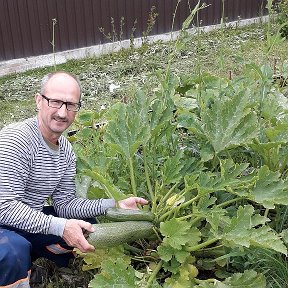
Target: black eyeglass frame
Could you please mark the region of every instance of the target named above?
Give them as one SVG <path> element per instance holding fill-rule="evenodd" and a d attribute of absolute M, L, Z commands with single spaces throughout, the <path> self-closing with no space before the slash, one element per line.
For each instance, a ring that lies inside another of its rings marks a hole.
<path fill-rule="evenodd" d="M 66 102 L 61 100 L 55 99 L 51 99 L 44 95 L 45 94 L 40 94 L 46 101 L 47 99 L 48 105 L 49 107 L 54 108 L 60 109 L 63 105 L 63 103 L 66 107 L 66 110 L 74 112 L 78 112 L 80 110 L 81 106 L 81 102 L 76 103 L 70 102 Z M 58 103 L 59 103 L 59 107 L 57 106 L 51 106 L 51 102 L 49 101 L 54 101 Z M 75 107 L 75 109 L 69 109 L 68 106 L 71 105 Z M 61 102 L 61 106 L 60 104 Z"/>

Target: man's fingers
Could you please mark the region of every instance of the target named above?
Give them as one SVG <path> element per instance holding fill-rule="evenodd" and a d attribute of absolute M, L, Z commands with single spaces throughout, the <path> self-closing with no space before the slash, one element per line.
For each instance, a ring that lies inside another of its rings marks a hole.
<path fill-rule="evenodd" d="M 82 229 L 83 232 L 83 229 L 89 232 L 94 232 L 95 230 L 92 224 L 88 222 L 81 220 L 79 220 L 79 224 Z"/>
<path fill-rule="evenodd" d="M 94 246 L 93 246 L 90 244 L 88 242 L 84 237 L 82 239 L 82 236 L 79 242 L 79 247 L 77 247 L 80 251 L 84 253 L 87 252 L 93 252 L 95 250 Z"/>
<path fill-rule="evenodd" d="M 81 220 L 69 219 L 71 220 L 67 220 L 66 224 L 64 229 L 63 238 L 69 246 L 77 248 L 83 253 L 88 252 L 94 251 L 96 249 L 91 245 L 90 245 L 86 239 L 84 234 L 94 232 L 94 229 L 92 224 L 88 222 Z"/>
<path fill-rule="evenodd" d="M 78 248 L 77 246 L 76 248 L 77 248 L 83 253 L 91 252 L 95 251 L 95 250 L 94 246 L 90 245 L 87 241 L 87 244 L 82 244 L 84 243 L 79 244 Z"/>
<path fill-rule="evenodd" d="M 142 205 L 146 205 L 150 202 L 145 199 L 140 197 L 135 197 L 136 204 L 137 203 Z"/>

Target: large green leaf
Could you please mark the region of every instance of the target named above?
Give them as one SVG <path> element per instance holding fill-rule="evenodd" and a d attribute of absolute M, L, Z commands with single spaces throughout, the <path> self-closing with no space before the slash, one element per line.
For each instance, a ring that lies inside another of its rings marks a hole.
<path fill-rule="evenodd" d="M 257 137 L 259 128 L 256 114 L 250 107 L 248 95 L 241 91 L 230 97 L 221 97 L 219 96 L 212 98 L 211 103 L 204 105 L 200 111 L 200 115 L 198 116 L 192 112 L 184 111 L 180 113 L 178 121 L 179 125 L 186 128 L 200 139 L 208 141 L 212 146 L 215 152 L 218 153 L 226 149 L 245 144 L 251 143 L 253 139 Z"/>
<path fill-rule="evenodd" d="M 288 143 L 288 123 L 278 123 L 276 126 L 269 128 L 266 129 L 265 132 L 268 138 L 271 142 L 279 142 L 283 144 Z"/>
<path fill-rule="evenodd" d="M 98 249 L 93 252 L 87 253 L 82 253 L 78 250 L 77 249 L 77 254 L 81 255 L 83 257 L 84 263 L 82 269 L 85 271 L 101 267 L 101 263 L 105 260 L 112 260 L 112 261 L 117 258 L 122 258 L 128 266 L 131 260 L 129 256 L 125 255 L 123 246 L 116 246 L 118 247 L 114 247 L 107 249 Z"/>
<path fill-rule="evenodd" d="M 172 247 L 176 249 L 181 249 L 186 243 L 197 244 L 200 239 L 200 233 L 198 229 L 195 232 L 195 228 L 191 228 L 191 224 L 189 223 L 190 222 L 177 220 L 178 219 L 174 218 L 168 221 L 160 223 L 160 231 L 161 233 L 164 237 L 163 243 L 167 244 Z"/>
<path fill-rule="evenodd" d="M 183 110 L 185 111 L 179 111 L 179 115 L 177 119 L 179 127 L 183 127 L 187 129 L 193 134 L 194 134 L 199 138 L 203 140 L 204 140 L 208 139 L 206 137 L 204 128 L 201 122 L 201 118 L 200 120 L 195 113 L 189 111 Z"/>
<path fill-rule="evenodd" d="M 263 166 L 259 169 L 258 176 L 259 178 L 254 188 L 251 193 L 251 196 L 253 200 L 264 205 L 264 207 L 269 208 L 274 208 L 275 204 L 279 204 L 288 205 L 288 181 L 280 179 L 280 173 L 271 171 L 269 169 L 267 166 Z"/>
<path fill-rule="evenodd" d="M 110 178 L 107 174 L 102 174 L 100 169 L 95 168 L 92 172 L 92 170 L 86 170 L 84 171 L 86 175 L 90 176 L 93 180 L 97 181 L 103 188 L 108 198 L 112 198 L 116 200 L 118 200 L 126 198 L 124 193 L 113 184 L 111 179 Z"/>
<path fill-rule="evenodd" d="M 176 249 L 167 244 L 163 243 L 158 247 L 158 249 L 157 250 L 159 255 L 162 260 L 166 262 L 170 261 L 174 256 L 179 263 L 183 263 L 185 260 L 190 254 L 188 251 Z"/>
<path fill-rule="evenodd" d="M 147 118 L 148 114 L 148 106 L 142 94 L 137 94 L 135 100 L 131 105 L 127 105 L 123 103 L 117 105 L 113 110 L 113 115 L 110 115 L 111 118 L 108 123 L 104 137 L 104 141 L 108 144 L 119 153 L 120 153 L 128 159 L 132 158 L 141 144 L 145 144 L 150 136 L 150 130 L 148 124 Z"/>
<path fill-rule="evenodd" d="M 91 280 L 88 287 L 91 288 L 109 288 L 113 287 L 126 288 L 135 288 L 135 280 L 136 282 L 135 270 L 121 258 L 117 258 L 115 259 L 108 259 L 103 261 L 101 265 L 101 270 L 100 274 L 96 274 L 93 280 Z"/>
<path fill-rule="evenodd" d="M 286 254 L 287 250 L 280 238 L 275 231 L 268 226 L 262 226 L 269 220 L 266 218 L 258 214 L 254 214 L 254 209 L 252 205 L 248 205 L 243 207 L 241 206 L 238 208 L 237 215 L 232 218 L 230 223 L 224 228 L 221 238 L 225 245 L 233 247 L 235 246 L 242 246 L 246 247 L 255 246 L 272 249 L 281 253 Z"/>
<path fill-rule="evenodd" d="M 242 233 L 239 231 L 243 231 L 243 233 L 247 232 L 256 226 L 260 225 L 264 225 L 268 220 L 267 218 L 258 214 L 253 215 L 254 211 L 254 210 L 253 206 L 249 205 L 242 207 L 241 205 L 238 209 L 237 214 L 237 216 L 232 217 L 230 225 L 224 229 L 224 236 L 226 240 L 229 236 L 236 243 L 237 239 L 241 240 L 242 245 L 246 246 L 246 242 L 249 245 L 250 240 L 240 235 Z M 233 239 L 233 235 L 237 236 L 237 237 Z"/>
<path fill-rule="evenodd" d="M 239 93 L 228 98 L 216 98 L 210 108 L 204 109 L 201 112 L 201 121 L 207 138 L 212 145 L 216 153 L 218 153 L 228 148 L 249 143 L 258 135 L 258 123 L 256 115 L 247 104 L 247 98 L 245 94 L 239 92 Z"/>
<path fill-rule="evenodd" d="M 151 132 L 151 136 L 156 138 L 160 136 L 159 134 L 162 128 L 163 129 L 167 124 L 171 126 L 171 121 L 173 118 L 173 112 L 172 112 L 174 108 L 173 102 L 165 99 L 157 99 L 157 98 L 152 101 L 151 106 L 151 110 L 149 110 L 149 123 Z"/>
<path fill-rule="evenodd" d="M 161 172 L 162 176 L 163 182 L 165 185 L 178 182 L 180 178 L 184 176 L 180 173 L 184 166 L 184 162 L 185 163 L 182 158 L 183 154 L 183 152 L 182 151 L 178 151 L 173 157 L 167 159 L 164 164 Z"/>
<path fill-rule="evenodd" d="M 266 282 L 265 277 L 261 274 L 254 271 L 248 270 L 250 271 L 246 271 L 243 273 L 236 273 L 232 276 L 226 279 L 223 284 L 216 285 L 216 287 L 219 286 L 219 288 L 233 287 L 238 288 L 236 287 L 255 288 L 265 288 L 266 286 Z"/>
<path fill-rule="evenodd" d="M 248 164 L 244 163 L 240 164 L 236 164 L 230 159 L 220 161 L 220 173 L 204 172 L 197 173 L 197 177 L 195 177 L 195 173 L 185 177 L 186 182 L 189 186 L 189 189 L 197 189 L 198 193 L 202 197 L 207 194 L 219 191 L 224 191 L 243 197 L 247 197 L 249 194 L 249 188 L 253 187 L 258 177 L 253 174 L 250 175 L 246 173 L 246 169 L 248 168 Z M 190 177 L 193 181 L 188 181 Z"/>
<path fill-rule="evenodd" d="M 204 281 L 200 284 L 194 287 L 203 288 L 255 288 L 266 288 L 266 282 L 265 277 L 261 274 L 251 270 L 248 270 L 243 273 L 236 273 L 222 282 L 215 280 L 215 282 L 213 283 L 209 283 Z"/>
<path fill-rule="evenodd" d="M 82 198 L 88 198 L 87 195 L 88 191 L 90 187 L 91 181 L 92 180 L 91 177 L 85 175 L 79 176 L 81 175 L 77 175 L 76 179 L 75 177 L 76 192 L 76 196 Z"/>
<path fill-rule="evenodd" d="M 267 248 L 284 254 L 287 255 L 287 249 L 279 235 L 273 230 L 268 226 L 264 226 L 256 229 L 252 229 L 251 238 L 250 242 L 252 246 L 259 246 L 263 248 Z"/>
<path fill-rule="evenodd" d="M 227 212 L 225 209 L 217 208 L 218 207 L 210 209 L 205 215 L 203 212 L 200 215 L 204 218 L 206 218 L 206 220 L 211 226 L 210 232 L 213 233 L 214 237 L 221 238 L 222 233 L 222 229 L 220 228 L 230 223 L 230 219 L 227 215 L 226 216 Z"/>

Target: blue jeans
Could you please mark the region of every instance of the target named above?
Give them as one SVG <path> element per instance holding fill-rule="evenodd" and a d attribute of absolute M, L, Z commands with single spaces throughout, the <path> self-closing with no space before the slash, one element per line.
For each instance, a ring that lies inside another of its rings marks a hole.
<path fill-rule="evenodd" d="M 23 281 L 28 283 L 28 286 L 23 285 L 23 287 L 29 287 L 29 278 L 32 262 L 38 258 L 43 257 L 55 262 L 58 267 L 67 267 L 70 259 L 74 258 L 73 247 L 68 246 L 64 240 L 59 236 L 39 234 L 30 233 L 7 226 L 0 226 L 0 287 L 13 284 L 11 287 L 18 287 L 16 283 Z M 53 207 L 48 206 L 43 209 L 44 214 L 57 216 L 53 208 Z M 91 223 L 96 223 L 96 219 L 84 219 L 84 220 Z"/>

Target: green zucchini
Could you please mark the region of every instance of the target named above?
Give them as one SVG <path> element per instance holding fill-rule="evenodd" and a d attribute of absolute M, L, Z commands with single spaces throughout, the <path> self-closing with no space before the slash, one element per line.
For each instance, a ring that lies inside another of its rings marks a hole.
<path fill-rule="evenodd" d="M 105 213 L 106 220 L 107 219 L 111 221 L 121 221 L 119 222 L 126 221 L 148 221 L 152 222 L 154 219 L 154 215 L 153 213 L 149 211 L 137 210 L 128 209 L 116 208 L 108 208 Z"/>
<path fill-rule="evenodd" d="M 153 233 L 153 224 L 148 221 L 124 221 L 126 222 L 108 223 L 95 224 L 93 225 L 95 232 L 88 234 L 87 241 L 96 248 L 107 248 L 117 246 L 121 244 L 132 242 L 139 239 L 149 238 Z"/>

